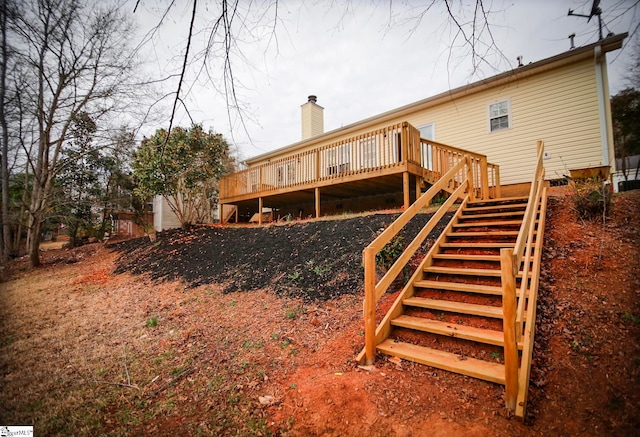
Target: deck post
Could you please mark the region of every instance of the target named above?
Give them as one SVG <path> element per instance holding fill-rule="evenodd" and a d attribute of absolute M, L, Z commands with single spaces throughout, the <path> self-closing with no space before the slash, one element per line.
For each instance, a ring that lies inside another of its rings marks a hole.
<path fill-rule="evenodd" d="M 401 138 L 400 151 L 401 151 L 398 162 L 399 163 L 408 161 L 408 156 L 409 134 L 408 123 L 403 121 L 401 128 Z"/>
<path fill-rule="evenodd" d="M 223 215 L 224 209 L 223 204 L 219 203 L 218 206 L 219 219 L 219 223 L 220 225 L 224 225 L 224 219 Z"/>
<path fill-rule="evenodd" d="M 498 166 L 494 166 L 495 174 L 495 198 L 501 198 L 501 192 L 500 177 L 499 168 Z"/>
<path fill-rule="evenodd" d="M 259 203 L 258 220 L 258 224 L 261 225 L 262 225 L 262 221 L 263 213 L 262 215 L 263 207 L 263 198 L 261 197 L 259 197 Z"/>
<path fill-rule="evenodd" d="M 315 190 L 315 214 L 316 218 L 319 218 L 321 213 L 320 208 L 320 191 L 319 187 L 316 187 Z"/>
<path fill-rule="evenodd" d="M 365 297 L 364 306 L 365 332 L 365 361 L 366 365 L 370 365 L 374 363 L 376 346 L 375 341 L 376 319 L 376 267 L 375 262 L 376 252 L 375 248 L 366 247 L 363 252 Z"/>
<path fill-rule="evenodd" d="M 418 176 L 416 176 L 416 202 L 421 195 L 422 184 L 424 179 L 422 177 Z"/>
<path fill-rule="evenodd" d="M 403 172 L 403 186 L 404 204 L 404 208 L 405 210 L 409 208 L 411 204 L 410 199 L 410 191 L 409 187 L 410 179 L 410 174 L 408 171 L 404 171 L 406 172 Z"/>
<path fill-rule="evenodd" d="M 480 173 L 481 173 L 480 177 L 482 193 L 482 200 L 489 200 L 490 196 L 489 195 L 488 172 L 487 158 L 483 157 L 480 161 Z"/>
<path fill-rule="evenodd" d="M 469 198 L 471 201 L 475 200 L 475 189 L 473 177 L 473 161 L 470 155 L 466 155 L 465 160 L 466 158 L 467 168 L 467 175 L 466 175 L 468 182 L 468 192 Z"/>
<path fill-rule="evenodd" d="M 518 351 L 516 339 L 516 295 L 515 297 L 516 286 L 514 270 L 514 264 L 513 249 L 509 248 L 502 248 L 500 252 L 502 288 L 503 294 L 503 311 L 504 349 L 506 397 L 506 406 L 508 410 L 515 412 L 519 388 L 518 385 Z"/>

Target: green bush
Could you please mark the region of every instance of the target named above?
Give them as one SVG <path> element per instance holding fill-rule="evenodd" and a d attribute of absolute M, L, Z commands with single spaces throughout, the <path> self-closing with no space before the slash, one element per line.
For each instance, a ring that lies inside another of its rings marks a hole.
<path fill-rule="evenodd" d="M 405 249 L 404 238 L 400 235 L 396 235 L 393 239 L 382 248 L 376 255 L 376 264 L 386 270 L 390 268 L 402 254 Z"/>
<path fill-rule="evenodd" d="M 580 218 L 591 219 L 601 217 L 605 213 L 609 211 L 611 202 L 611 193 L 608 185 L 603 183 L 599 178 L 592 178 L 581 180 L 574 180 L 569 189 L 569 194 L 572 198 L 576 212 Z"/>

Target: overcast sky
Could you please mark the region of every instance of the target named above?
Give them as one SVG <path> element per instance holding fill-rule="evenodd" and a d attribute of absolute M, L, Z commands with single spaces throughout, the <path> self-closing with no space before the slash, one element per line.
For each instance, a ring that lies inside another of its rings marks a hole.
<path fill-rule="evenodd" d="M 570 46 L 568 35 L 574 32 L 577 47 L 592 43 L 598 39 L 597 19 L 566 16 L 569 8 L 588 15 L 593 1 L 567 0 L 484 0 L 485 7 L 490 10 L 489 21 L 493 38 L 503 57 L 492 51 L 488 52 L 488 62 L 474 65 L 460 35 L 452 48 L 457 29 L 448 22 L 443 5 L 434 6 L 419 22 L 416 18 L 423 9 L 408 1 L 368 1 L 279 0 L 276 26 L 273 32 L 274 9 L 270 2 L 254 2 L 247 24 L 252 34 L 244 33 L 238 44 L 244 58 L 233 56 L 233 71 L 240 85 L 237 90 L 242 105 L 247 134 L 233 111 L 230 123 L 224 97 L 201 75 L 195 80 L 201 61 L 195 60 L 187 78 L 188 87 L 181 92 L 194 121 L 223 134 L 237 147 L 240 157 L 244 159 L 297 142 L 301 139 L 300 108 L 310 94 L 318 95 L 318 104 L 324 107 L 325 132 L 465 84 L 515 68 L 518 56 L 523 56 L 523 63 L 533 62 L 567 51 Z M 182 6 L 174 6 L 145 52 L 152 74 L 160 76 L 178 72 L 180 57 L 184 52 L 192 3 Z M 604 34 L 630 32 L 639 24 L 638 0 L 601 0 Z M 634 45 L 627 38 L 624 49 L 608 54 L 611 91 L 614 94 L 628 85 L 627 77 Z M 140 37 L 158 23 L 166 5 L 150 0 L 142 2 L 134 17 L 137 21 Z M 214 15 L 217 1 L 199 1 L 196 28 L 202 31 L 195 35 L 191 54 L 197 54 L 202 48 L 207 26 Z M 175 124 L 187 126 L 191 123 L 185 112 L 180 110 Z M 212 77 L 220 76 L 220 66 L 209 63 Z M 148 135 L 161 126 L 146 126 L 141 133 Z M 464 19 L 470 19 L 470 10 L 454 12 Z M 175 89 L 175 82 L 164 83 L 164 91 Z M 490 41 L 486 32 L 483 41 Z"/>

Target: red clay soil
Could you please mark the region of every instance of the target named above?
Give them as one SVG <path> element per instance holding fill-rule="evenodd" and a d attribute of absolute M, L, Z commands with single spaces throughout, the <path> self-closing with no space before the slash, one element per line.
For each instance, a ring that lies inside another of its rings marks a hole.
<path fill-rule="evenodd" d="M 616 196 L 606 223 L 577 220 L 568 198 L 551 199 L 548 213 L 528 409 L 524 423 L 505 412 L 504 387 L 405 361 L 378 356 L 374 367 L 359 367 L 353 360 L 363 345 L 361 262 L 361 250 L 385 223 L 376 215 L 356 220 L 320 221 L 259 229 L 205 228 L 165 233 L 156 244 L 141 240 L 118 245 L 114 250 L 97 245 L 43 253 L 45 267 L 31 272 L 24 270 L 25 259 L 13 264 L 2 287 L 0 314 L 0 368 L 4 398 L 0 406 L 0 423 L 33 423 L 42 435 L 185 435 L 388 436 L 639 435 L 640 423 L 640 190 Z M 391 304 L 395 294 L 386 294 L 379 305 L 379 317 Z M 339 246 L 353 241 L 352 253 Z"/>

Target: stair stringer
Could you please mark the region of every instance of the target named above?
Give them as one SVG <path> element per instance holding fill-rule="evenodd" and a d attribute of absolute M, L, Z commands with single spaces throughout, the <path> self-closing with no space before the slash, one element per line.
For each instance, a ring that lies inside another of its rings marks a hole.
<path fill-rule="evenodd" d="M 397 317 L 403 314 L 403 301 L 413 296 L 415 291 L 414 283 L 423 279 L 424 273 L 424 269 L 433 263 L 433 255 L 439 251 L 440 244 L 445 240 L 448 233 L 458 221 L 458 218 L 462 213 L 469 199 L 469 195 L 466 195 L 454 215 L 431 248 L 403 289 L 396 298 L 394 302 L 376 329 L 375 339 L 377 345 L 388 338 L 391 332 L 391 321 Z"/>
<path fill-rule="evenodd" d="M 222 214 L 222 224 L 226 224 L 230 221 L 233 216 L 238 214 L 238 207 L 235 205 L 223 205 L 223 207 L 226 206 L 230 206 L 231 207 L 230 211 L 226 214 Z M 223 213 L 224 208 L 222 208 L 222 213 Z"/>

